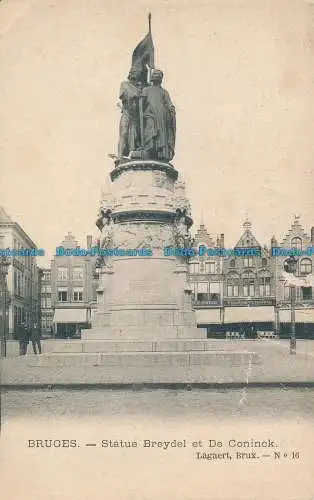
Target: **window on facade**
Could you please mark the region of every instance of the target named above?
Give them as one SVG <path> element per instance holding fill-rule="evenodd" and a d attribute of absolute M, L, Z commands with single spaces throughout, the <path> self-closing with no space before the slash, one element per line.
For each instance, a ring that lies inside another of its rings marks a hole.
<path fill-rule="evenodd" d="M 266 258 L 262 258 L 262 259 L 261 263 L 263 267 L 267 266 L 267 259 Z"/>
<path fill-rule="evenodd" d="M 193 274 L 198 274 L 199 272 L 199 263 L 197 262 L 195 263 L 190 263 L 190 273 Z"/>
<path fill-rule="evenodd" d="M 194 282 L 190 283 L 190 284 L 192 291 L 192 299 L 196 300 L 197 292 L 197 284 Z"/>
<path fill-rule="evenodd" d="M 305 258 L 301 260 L 300 265 L 300 272 L 302 275 L 306 275 L 311 273 L 312 271 L 312 263 L 311 259 L 307 258 Z"/>
<path fill-rule="evenodd" d="M 312 300 L 313 296 L 312 289 L 312 287 L 301 287 L 302 297 L 303 300 Z"/>
<path fill-rule="evenodd" d="M 293 237 L 295 238 L 292 238 L 291 243 L 291 248 L 298 249 L 298 250 L 302 250 L 302 242 L 301 238 L 297 237 Z"/>
<path fill-rule="evenodd" d="M 58 289 L 58 301 L 61 302 L 67 302 L 68 298 L 68 293 L 67 289 Z"/>
<path fill-rule="evenodd" d="M 207 282 L 201 282 L 197 283 L 197 301 L 201 302 L 208 301 L 209 299 L 209 283 Z"/>
<path fill-rule="evenodd" d="M 49 297 L 42 297 L 41 300 L 41 307 L 44 308 L 51 308 L 51 298 Z"/>
<path fill-rule="evenodd" d="M 49 285 L 46 285 L 42 286 L 42 293 L 51 293 L 51 286 Z"/>
<path fill-rule="evenodd" d="M 252 267 L 253 265 L 253 258 L 251 257 L 244 257 L 243 262 L 244 260 L 244 267 Z"/>
<path fill-rule="evenodd" d="M 82 302 L 83 300 L 83 289 L 79 288 L 75 288 L 73 292 L 73 301 L 76 302 Z"/>
<path fill-rule="evenodd" d="M 72 274 L 73 281 L 74 280 L 83 280 L 83 267 L 81 267 L 75 266 L 77 267 L 73 267 Z"/>
<path fill-rule="evenodd" d="M 232 297 L 238 297 L 239 295 L 239 278 L 236 276 L 232 276 L 227 278 L 227 296 Z"/>
<path fill-rule="evenodd" d="M 58 267 L 57 280 L 63 281 L 68 279 L 68 268 L 66 267 Z"/>
<path fill-rule="evenodd" d="M 205 265 L 205 270 L 206 274 L 215 274 L 216 270 L 216 263 L 214 262 L 206 262 Z"/>
<path fill-rule="evenodd" d="M 235 266 L 235 259 L 231 259 L 229 265 L 230 268 L 234 268 Z"/>
<path fill-rule="evenodd" d="M 259 295 L 262 296 L 270 296 L 271 294 L 271 278 L 269 277 L 263 277 L 259 278 Z"/>
<path fill-rule="evenodd" d="M 209 284 L 209 295 L 211 300 L 218 300 L 218 299 L 220 295 L 220 283 L 218 282 L 212 282 L 210 283 Z"/>
<path fill-rule="evenodd" d="M 244 297 L 251 297 L 255 295 L 255 282 L 254 275 L 253 275 L 250 273 L 245 273 L 243 276 L 243 293 Z"/>

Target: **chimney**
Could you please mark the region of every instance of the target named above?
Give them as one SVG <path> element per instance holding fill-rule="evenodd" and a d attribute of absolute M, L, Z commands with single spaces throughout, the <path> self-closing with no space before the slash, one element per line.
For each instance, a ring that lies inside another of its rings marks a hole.
<path fill-rule="evenodd" d="M 92 245 L 92 235 L 87 235 L 86 239 L 87 245 L 87 249 L 90 249 Z"/>
<path fill-rule="evenodd" d="M 224 233 L 221 233 L 220 236 L 220 248 L 224 248 Z"/>
<path fill-rule="evenodd" d="M 314 246 L 314 227 L 312 227 L 311 230 L 311 242 Z"/>

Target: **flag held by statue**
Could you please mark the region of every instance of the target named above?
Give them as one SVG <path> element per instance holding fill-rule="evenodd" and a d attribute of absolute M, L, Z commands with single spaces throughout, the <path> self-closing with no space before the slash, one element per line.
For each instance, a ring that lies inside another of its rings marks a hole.
<path fill-rule="evenodd" d="M 133 52 L 132 59 L 132 67 L 138 69 L 142 74 L 142 80 L 144 84 L 149 80 L 148 76 L 148 72 L 147 65 L 150 69 L 154 68 L 154 47 L 151 30 L 151 18 L 149 14 L 149 30 L 144 38 L 136 47 Z"/>

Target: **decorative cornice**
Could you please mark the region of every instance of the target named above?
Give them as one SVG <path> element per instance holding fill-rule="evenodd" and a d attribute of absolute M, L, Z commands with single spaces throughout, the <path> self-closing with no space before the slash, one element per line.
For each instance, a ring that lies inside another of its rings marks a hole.
<path fill-rule="evenodd" d="M 178 177 L 178 173 L 173 166 L 169 163 L 165 163 L 156 161 L 148 160 L 135 160 L 120 164 L 111 171 L 110 175 L 112 182 L 124 172 L 129 170 L 138 171 L 151 171 L 158 170 L 164 172 L 175 181 Z"/>

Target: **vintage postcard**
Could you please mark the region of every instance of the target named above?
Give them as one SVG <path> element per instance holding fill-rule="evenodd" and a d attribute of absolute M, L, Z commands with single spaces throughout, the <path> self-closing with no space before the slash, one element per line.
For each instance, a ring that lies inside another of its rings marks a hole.
<path fill-rule="evenodd" d="M 1 0 L 0 5 L 0 150 L 1 172 L 0 201 L 0 313 L 1 380 L 0 492 L 5 500 L 314 500 L 314 2 L 310 0 L 67 0 Z"/>

